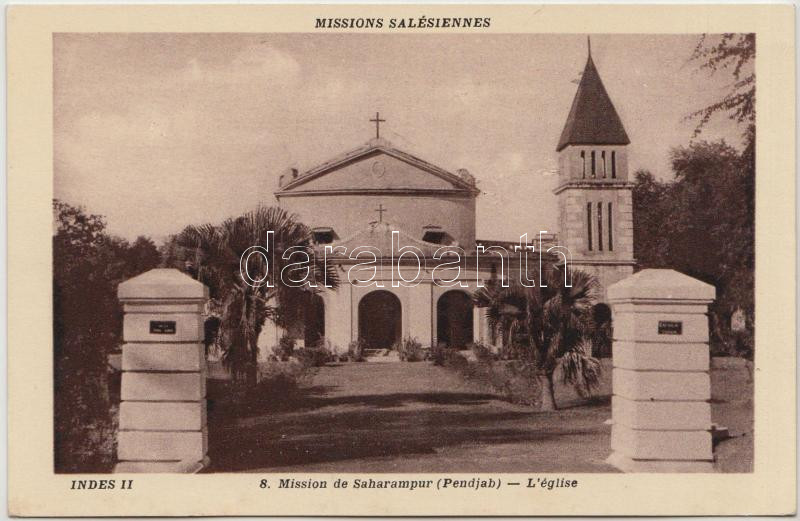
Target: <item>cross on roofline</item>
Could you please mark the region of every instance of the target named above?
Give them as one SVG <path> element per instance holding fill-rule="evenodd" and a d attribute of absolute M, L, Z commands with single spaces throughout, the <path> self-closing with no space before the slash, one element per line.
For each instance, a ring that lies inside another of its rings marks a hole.
<path fill-rule="evenodd" d="M 368 121 L 373 122 L 374 122 L 376 126 L 376 139 L 380 139 L 380 123 L 386 121 L 385 119 L 381 119 L 379 113 L 380 112 L 376 112 L 375 118 Z"/>

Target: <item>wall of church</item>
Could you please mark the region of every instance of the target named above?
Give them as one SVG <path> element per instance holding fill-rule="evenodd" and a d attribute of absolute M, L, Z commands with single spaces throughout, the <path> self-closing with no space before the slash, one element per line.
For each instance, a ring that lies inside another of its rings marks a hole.
<path fill-rule="evenodd" d="M 380 204 L 386 210 L 383 214 L 383 221 L 396 225 L 398 230 L 403 230 L 418 239 L 422 239 L 424 225 L 439 225 L 465 249 L 470 249 L 474 246 L 476 221 L 475 198 L 468 195 L 414 195 L 404 194 L 382 195 L 325 195 L 304 195 L 281 198 L 280 205 L 291 213 L 296 213 L 302 222 L 311 227 L 332 227 L 340 239 L 344 239 L 366 228 L 370 222 L 378 220 L 379 216 L 377 210 Z"/>
<path fill-rule="evenodd" d="M 419 284 L 411 287 L 392 287 L 390 268 L 379 268 L 376 272 L 374 281 L 380 285 L 359 286 L 348 281 L 348 266 L 340 266 L 340 286 L 335 290 L 322 290 L 321 295 L 324 302 L 325 326 L 325 336 L 330 345 L 339 354 L 346 353 L 350 343 L 359 338 L 359 302 L 374 291 L 386 291 L 396 296 L 400 303 L 401 338 L 415 338 L 426 348 L 437 344 L 438 303 L 440 298 L 450 291 L 457 290 L 470 297 L 478 286 L 478 279 L 484 285 L 490 276 L 489 272 L 477 272 L 473 269 L 462 269 L 459 278 L 465 287 L 444 287 L 431 278 L 431 273 L 423 271 Z M 260 349 L 259 359 L 263 361 L 268 358 L 283 332 L 268 320 L 258 342 Z M 488 322 L 482 309 L 473 308 L 473 340 L 488 343 L 490 339 Z M 412 280 L 416 275 L 416 267 L 401 265 L 400 272 L 405 279 Z M 371 277 L 371 270 L 365 270 L 365 278 Z M 358 282 L 357 272 L 353 276 L 353 282 Z M 297 344 L 302 346 L 302 338 Z"/>

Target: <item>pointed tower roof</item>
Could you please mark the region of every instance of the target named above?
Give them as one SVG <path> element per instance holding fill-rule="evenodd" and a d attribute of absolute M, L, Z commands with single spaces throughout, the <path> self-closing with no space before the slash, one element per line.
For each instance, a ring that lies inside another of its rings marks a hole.
<path fill-rule="evenodd" d="M 556 150 L 559 151 L 569 145 L 626 145 L 631 142 L 601 80 L 591 56 L 591 47 L 589 47 L 588 58 L 564 128 Z"/>

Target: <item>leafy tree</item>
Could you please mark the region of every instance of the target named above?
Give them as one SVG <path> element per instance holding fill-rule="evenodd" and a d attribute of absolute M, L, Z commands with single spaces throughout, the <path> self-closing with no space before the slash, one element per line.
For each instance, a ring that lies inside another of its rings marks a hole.
<path fill-rule="evenodd" d="M 698 142 L 673 150 L 672 161 L 675 180 L 669 183 L 657 182 L 650 173 L 637 172 L 633 197 L 635 214 L 634 237 L 637 259 L 641 267 L 671 267 L 712 284 L 717 288 L 717 299 L 711 307 L 712 349 L 718 353 L 751 355 L 754 306 L 754 188 L 753 161 L 747 147 L 742 153 L 721 141 L 716 143 Z M 734 334 L 730 330 L 730 317 L 738 308 L 746 314 L 746 332 Z"/>
<path fill-rule="evenodd" d="M 722 141 L 712 143 L 700 141 L 672 150 L 672 166 L 676 180 L 666 183 L 658 182 L 648 172 L 637 172 L 634 191 L 634 241 L 637 259 L 641 267 L 672 267 L 717 286 L 717 299 L 710 308 L 712 352 L 752 356 L 754 329 L 755 151 L 755 34 L 727 34 L 702 36 L 690 58 L 701 70 L 714 74 L 731 74 L 731 84 L 721 99 L 688 115 L 699 120 L 693 136 L 697 137 L 714 115 L 724 115 L 742 127 L 743 146 L 740 151 Z M 738 309 L 745 313 L 745 330 L 738 332 L 731 331 L 730 318 Z"/>
<path fill-rule="evenodd" d="M 125 240 L 105 234 L 105 221 L 101 216 L 86 213 L 84 209 L 57 200 L 53 202 L 54 216 L 53 254 L 54 412 L 55 467 L 58 472 L 108 471 L 113 460 L 113 432 L 107 362 L 108 354 L 117 349 L 121 342 L 122 312 L 116 297 L 116 289 L 119 282 L 158 265 L 159 257 L 155 245 L 148 239 L 141 237 L 131 247 Z"/>
<path fill-rule="evenodd" d="M 161 263 L 161 256 L 159 250 L 150 238 L 139 236 L 128 248 L 126 255 L 126 262 L 128 271 L 135 273 L 142 273 L 151 269 L 157 266 Z"/>
<path fill-rule="evenodd" d="M 541 409 L 555 411 L 554 376 L 560 366 L 564 383 L 572 385 L 583 395 L 598 385 L 600 368 L 599 363 L 591 354 L 592 341 L 595 331 L 593 308 L 598 284 L 595 278 L 589 274 L 578 270 L 572 270 L 567 273 L 567 280 L 571 280 L 571 286 L 564 285 L 564 272 L 555 268 L 545 273 L 545 287 L 525 287 L 513 279 L 507 289 L 495 281 L 476 291 L 473 297 L 477 306 L 485 308 L 490 328 L 501 331 L 505 347 L 517 352 L 525 359 L 534 365 L 541 381 Z"/>
<path fill-rule="evenodd" d="M 640 266 L 655 268 L 669 267 L 669 227 L 673 221 L 665 216 L 671 215 L 673 202 L 670 196 L 671 183 L 658 181 L 648 170 L 638 170 L 634 175 L 633 205 L 634 209 L 634 234 L 635 256 Z"/>
<path fill-rule="evenodd" d="M 334 287 L 337 282 L 335 270 L 316 258 L 312 247 L 310 230 L 293 216 L 276 207 L 260 207 L 237 218 L 228 219 L 220 225 L 188 226 L 175 239 L 175 244 L 167 248 L 174 256 L 167 262 L 185 271 L 209 287 L 213 308 L 219 320 L 215 341 L 223 350 L 222 361 L 237 380 L 245 380 L 250 386 L 256 384 L 258 369 L 258 338 L 266 320 L 270 319 L 282 325 L 298 314 L 298 309 L 308 303 L 310 296 L 324 280 Z M 270 245 L 274 254 L 267 265 L 261 255 L 252 255 L 248 266 L 251 277 L 257 280 L 266 275 L 265 283 L 256 287 L 245 282 L 240 272 L 240 261 L 245 251 L 254 246 L 267 246 L 269 231 L 274 232 L 274 239 Z M 300 280 L 305 274 L 304 267 L 288 267 L 305 259 L 304 254 L 312 261 L 309 267 L 310 283 L 300 286 L 286 284 L 287 280 Z"/>
<path fill-rule="evenodd" d="M 722 70 L 731 72 L 733 80 L 727 92 L 722 99 L 692 113 L 689 117 L 700 118 L 694 136 L 699 135 L 703 128 L 715 114 L 725 113 L 732 119 L 745 126 L 745 135 L 748 140 L 752 139 L 751 135 L 755 130 L 755 71 L 752 63 L 755 57 L 756 43 L 755 34 L 725 33 L 721 35 L 702 35 L 689 60 L 700 63 L 699 68 L 714 74 Z"/>

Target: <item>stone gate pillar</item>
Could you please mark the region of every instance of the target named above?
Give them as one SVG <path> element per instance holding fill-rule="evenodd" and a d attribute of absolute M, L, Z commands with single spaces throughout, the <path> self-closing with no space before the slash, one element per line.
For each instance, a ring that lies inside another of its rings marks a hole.
<path fill-rule="evenodd" d="M 663 269 L 646 269 L 608 287 L 607 292 L 613 315 L 613 381 L 611 455 L 607 461 L 626 472 L 713 472 L 713 462 L 710 407 L 710 387 L 707 306 L 716 298 L 714 287 L 673 270 Z"/>
<path fill-rule="evenodd" d="M 209 294 L 206 286 L 175 269 L 154 269 L 122 283 L 118 286 L 118 297 L 124 309 L 121 397 L 116 472 L 195 472 L 207 465 L 206 390 L 206 370 L 203 310 Z"/>

